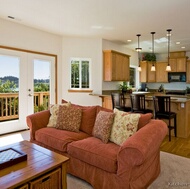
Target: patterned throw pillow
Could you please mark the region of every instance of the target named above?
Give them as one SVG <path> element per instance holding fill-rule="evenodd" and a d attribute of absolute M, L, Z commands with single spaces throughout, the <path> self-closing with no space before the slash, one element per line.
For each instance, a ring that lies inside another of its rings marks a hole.
<path fill-rule="evenodd" d="M 118 109 L 114 109 L 115 116 L 114 121 L 112 128 L 110 137 L 110 141 L 111 141 L 119 145 L 123 145 L 122 144 L 125 140 L 131 136 L 136 132 L 138 128 L 138 124 L 140 116 L 140 114 L 135 113 L 133 114 L 117 110 Z"/>
<path fill-rule="evenodd" d="M 100 111 L 97 115 L 95 122 L 95 124 L 93 130 L 93 136 L 100 139 L 105 143 L 107 143 L 109 139 L 112 125 L 113 123 L 114 117 L 114 113 L 110 112 Z"/>
<path fill-rule="evenodd" d="M 51 113 L 47 127 L 55 127 L 57 123 L 57 117 L 59 109 L 60 106 L 69 106 L 72 104 L 69 102 L 65 103 L 64 103 L 60 105 L 59 104 L 50 105 L 50 115 Z"/>
<path fill-rule="evenodd" d="M 79 130 L 81 122 L 82 114 L 82 110 L 79 108 L 78 108 L 71 106 L 60 106 L 59 109 L 57 118 L 57 122 L 56 127 L 57 129 L 61 129 L 70 131 L 79 132 Z"/>

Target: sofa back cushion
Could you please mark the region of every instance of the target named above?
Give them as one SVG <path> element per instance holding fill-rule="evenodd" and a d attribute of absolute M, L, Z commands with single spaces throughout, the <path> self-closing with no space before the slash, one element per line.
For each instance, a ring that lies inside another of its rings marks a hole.
<path fill-rule="evenodd" d="M 140 119 L 139 117 L 138 130 L 145 126 L 148 122 L 149 124 L 149 122 L 153 116 L 152 113 L 149 113 L 145 114 L 141 114 Z"/>

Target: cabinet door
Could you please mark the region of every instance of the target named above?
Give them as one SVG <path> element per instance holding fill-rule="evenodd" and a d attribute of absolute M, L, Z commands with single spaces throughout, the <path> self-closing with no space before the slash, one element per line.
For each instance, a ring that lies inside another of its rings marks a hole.
<path fill-rule="evenodd" d="M 186 82 L 189 83 L 190 83 L 190 59 L 188 62 L 187 60 L 187 64 L 186 77 Z"/>
<path fill-rule="evenodd" d="M 121 53 L 115 52 L 117 51 L 108 50 L 103 52 L 104 74 L 104 81 L 129 81 L 129 76 L 130 72 L 129 67 L 129 56 Z"/>
<path fill-rule="evenodd" d="M 170 59 L 169 61 L 171 68 L 171 72 L 176 72 L 177 70 L 177 59 Z"/>
<path fill-rule="evenodd" d="M 155 71 L 151 71 L 152 63 L 153 62 L 147 62 L 148 66 L 147 64 L 147 70 L 148 68 L 147 73 L 147 82 L 155 82 L 156 80 L 156 72 Z"/>
<path fill-rule="evenodd" d="M 166 67 L 168 63 L 166 62 L 157 62 L 156 65 L 156 82 L 166 82 L 164 83 L 168 82 L 168 72 L 166 71 Z"/>
<path fill-rule="evenodd" d="M 122 68 L 122 72 L 120 73 L 124 74 L 122 76 L 123 79 L 121 80 L 125 81 L 129 81 L 130 79 L 130 71 L 129 58 L 127 56 L 123 56 L 122 60 L 123 62 L 121 70 Z"/>
<path fill-rule="evenodd" d="M 140 76 L 140 82 L 147 82 L 147 62 L 141 61 L 143 62 L 140 62 L 141 69 Z"/>
<path fill-rule="evenodd" d="M 186 57 L 182 58 L 177 58 L 177 72 L 186 72 Z"/>
<path fill-rule="evenodd" d="M 113 59 L 112 61 L 113 58 L 111 53 L 109 52 L 104 52 L 103 55 L 103 59 L 104 71 L 103 69 L 104 75 L 104 81 L 111 81 L 112 79 L 112 63 Z"/>

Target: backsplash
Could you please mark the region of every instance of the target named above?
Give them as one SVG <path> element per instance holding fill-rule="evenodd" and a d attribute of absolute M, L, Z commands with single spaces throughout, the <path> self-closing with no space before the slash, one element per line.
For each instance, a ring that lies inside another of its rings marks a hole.
<path fill-rule="evenodd" d="M 190 84 L 189 84 L 182 82 L 173 82 L 171 83 L 147 83 L 147 87 L 150 89 L 157 89 L 159 88 L 161 84 L 163 84 L 165 90 L 184 90 L 187 88 L 185 87 L 190 87 Z"/>

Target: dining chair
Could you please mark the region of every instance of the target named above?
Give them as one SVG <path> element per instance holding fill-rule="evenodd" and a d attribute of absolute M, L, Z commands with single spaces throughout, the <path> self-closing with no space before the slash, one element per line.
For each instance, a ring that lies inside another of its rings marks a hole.
<path fill-rule="evenodd" d="M 119 110 L 127 112 L 130 112 L 131 111 L 131 107 L 129 107 L 125 106 L 125 101 L 124 94 L 122 93 L 111 93 L 112 105 L 113 109 L 116 108 Z"/>
<path fill-rule="evenodd" d="M 131 111 L 135 113 L 143 113 L 141 114 L 149 113 L 153 113 L 153 110 L 149 109 L 146 108 L 145 95 L 143 94 L 132 94 L 130 95 L 131 105 Z"/>
<path fill-rule="evenodd" d="M 177 136 L 177 115 L 176 113 L 171 111 L 171 97 L 169 96 L 155 96 L 153 97 L 154 105 L 154 118 L 157 119 L 164 119 L 168 120 L 169 137 L 169 141 L 171 141 L 171 130 L 174 130 L 174 134 L 176 138 Z M 171 120 L 174 119 L 174 123 L 175 124 L 171 125 Z"/>

